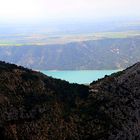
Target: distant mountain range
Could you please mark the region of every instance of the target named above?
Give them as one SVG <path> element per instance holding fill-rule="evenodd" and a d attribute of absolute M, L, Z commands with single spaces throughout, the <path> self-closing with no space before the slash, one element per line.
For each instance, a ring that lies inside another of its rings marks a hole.
<path fill-rule="evenodd" d="M 2 60 L 20 65 L 34 69 L 41 70 L 85 70 L 106 69 L 123 69 L 129 66 L 138 61 L 140 61 L 140 37 L 138 36 L 133 36 L 135 37 L 117 38 L 104 38 L 95 40 L 83 41 L 69 43 L 52 45 L 44 45 L 34 46 L 30 45 L 22 46 L 6 46 L 0 47 L 0 60 Z"/>
<path fill-rule="evenodd" d="M 0 139 L 3 140 L 116 140 L 140 140 L 140 129 L 139 125 L 140 117 L 140 62 L 134 65 L 121 72 L 113 74 L 90 84 L 89 86 L 74 84 L 69 84 L 68 82 L 51 78 L 41 73 L 24 68 L 23 67 L 4 63 L 5 62 L 0 62 Z"/>

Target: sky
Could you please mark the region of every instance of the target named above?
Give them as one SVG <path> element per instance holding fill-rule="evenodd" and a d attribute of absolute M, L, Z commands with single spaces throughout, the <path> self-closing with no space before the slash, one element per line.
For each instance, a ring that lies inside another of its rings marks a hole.
<path fill-rule="evenodd" d="M 39 21 L 43 22 L 47 20 L 51 20 L 70 19 L 79 19 L 83 20 L 88 19 L 93 20 L 109 18 L 116 17 L 140 17 L 140 0 L 0 0 L 0 21 L 15 22 L 26 21 L 24 22 L 35 21 Z"/>

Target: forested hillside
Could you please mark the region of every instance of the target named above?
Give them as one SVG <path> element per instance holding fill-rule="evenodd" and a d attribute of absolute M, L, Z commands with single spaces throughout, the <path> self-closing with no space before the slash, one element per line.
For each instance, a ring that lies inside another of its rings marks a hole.
<path fill-rule="evenodd" d="M 140 118 L 139 114 L 140 108 L 140 62 L 123 71 L 106 77 L 105 78 L 92 83 L 88 86 L 73 84 L 60 80 L 54 79 L 37 72 L 14 65 L 7 64 L 3 62 L 0 62 L 0 139 L 3 140 L 92 140 L 115 140 L 113 139 L 122 140 L 140 140 L 140 129 L 139 125 Z"/>

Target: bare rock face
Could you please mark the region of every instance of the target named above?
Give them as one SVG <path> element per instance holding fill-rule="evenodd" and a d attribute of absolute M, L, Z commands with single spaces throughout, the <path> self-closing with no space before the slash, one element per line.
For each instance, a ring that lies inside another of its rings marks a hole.
<path fill-rule="evenodd" d="M 75 84 L 69 84 L 68 82 L 56 79 L 46 76 L 41 73 L 24 68 L 2 62 L 0 62 L 0 139 L 5 140 L 91 140 L 140 140 L 140 62 L 131 67 L 121 72 L 113 74 L 90 84 L 90 86 L 87 86 Z"/>

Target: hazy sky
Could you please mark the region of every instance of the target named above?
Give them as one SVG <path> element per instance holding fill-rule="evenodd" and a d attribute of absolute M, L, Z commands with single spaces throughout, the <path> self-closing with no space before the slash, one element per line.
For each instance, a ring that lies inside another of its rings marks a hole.
<path fill-rule="evenodd" d="M 61 19 L 68 18 L 66 19 L 73 18 L 82 19 L 84 20 L 85 18 L 90 19 L 97 19 L 113 17 L 124 17 L 124 16 L 128 17 L 135 16 L 140 17 L 140 0 L 0 0 L 0 20 L 5 20 L 22 21 L 20 20 L 31 21 L 38 20 L 42 21 L 48 19 Z"/>

